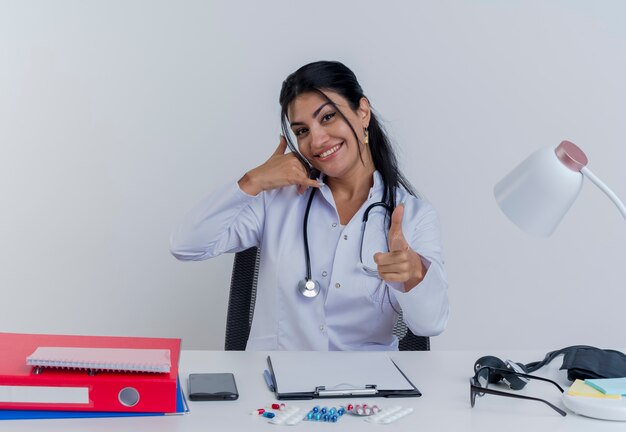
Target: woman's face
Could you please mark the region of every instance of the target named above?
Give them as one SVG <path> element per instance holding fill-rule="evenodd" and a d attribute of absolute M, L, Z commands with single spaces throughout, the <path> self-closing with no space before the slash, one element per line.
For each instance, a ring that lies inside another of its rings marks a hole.
<path fill-rule="evenodd" d="M 304 93 L 297 97 L 288 107 L 288 117 L 290 121 L 292 131 L 296 137 L 299 149 L 303 156 L 308 159 L 315 168 L 332 178 L 344 178 L 364 172 L 371 174 L 372 168 L 371 155 L 368 147 L 363 144 L 364 130 L 369 125 L 370 115 L 369 104 L 365 98 L 361 99 L 360 105 L 355 112 L 350 107 L 346 99 L 330 90 L 324 92 L 343 113 L 352 126 L 358 137 L 358 142 L 347 123 L 335 107 L 320 95 L 316 93 Z M 362 160 L 359 156 L 358 146 L 361 146 Z"/>

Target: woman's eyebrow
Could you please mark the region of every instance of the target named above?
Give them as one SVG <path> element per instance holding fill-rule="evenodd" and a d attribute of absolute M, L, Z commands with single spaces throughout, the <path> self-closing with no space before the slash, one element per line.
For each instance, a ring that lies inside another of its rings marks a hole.
<path fill-rule="evenodd" d="M 328 101 L 324 103 L 313 112 L 312 117 L 312 118 L 316 118 L 319 113 L 326 105 L 331 104 L 331 103 L 332 102 Z"/>
<path fill-rule="evenodd" d="M 314 111 L 311 117 L 314 119 L 315 118 L 316 118 L 320 111 L 327 105 L 331 104 L 331 102 L 325 102 Z M 293 122 L 289 124 L 291 127 L 305 125 L 304 123 L 300 122 Z"/>

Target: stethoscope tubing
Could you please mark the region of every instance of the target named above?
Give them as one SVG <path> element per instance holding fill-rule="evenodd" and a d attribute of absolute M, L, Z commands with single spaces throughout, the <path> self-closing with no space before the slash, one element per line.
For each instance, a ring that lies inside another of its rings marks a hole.
<path fill-rule="evenodd" d="M 305 211 L 303 223 L 303 236 L 306 267 L 306 277 L 304 281 L 305 285 L 311 283 L 314 288 L 304 290 L 299 286 L 299 291 L 307 298 L 316 297 L 319 292 L 318 282 L 312 280 L 312 270 L 308 238 L 308 219 L 313 199 L 318 188 L 311 188 L 311 190 Z M 363 264 L 362 254 L 363 244 L 365 233 L 365 229 L 368 219 L 370 211 L 376 207 L 383 207 L 391 214 L 391 207 L 387 204 L 383 202 L 375 202 L 368 206 L 365 211 L 363 217 L 362 222 L 361 237 L 359 251 L 359 262 L 360 266 L 366 273 L 376 275 L 378 274 L 376 270 L 368 267 Z"/>
<path fill-rule="evenodd" d="M 318 188 L 312 187 L 310 195 L 307 204 L 304 217 L 303 226 L 303 234 L 305 254 L 306 266 L 306 280 L 312 280 L 312 273 L 309 248 L 308 241 L 307 226 L 308 228 L 308 219 L 313 198 Z"/>

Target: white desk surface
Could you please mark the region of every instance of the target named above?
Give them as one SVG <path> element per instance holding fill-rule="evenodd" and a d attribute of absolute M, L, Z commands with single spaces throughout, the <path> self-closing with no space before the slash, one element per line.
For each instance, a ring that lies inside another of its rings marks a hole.
<path fill-rule="evenodd" d="M 475 407 L 471 409 L 469 399 L 469 379 L 476 359 L 487 354 L 524 363 L 542 359 L 546 352 L 540 351 L 499 352 L 445 351 L 415 352 L 394 352 L 389 354 L 422 393 L 423 397 L 394 399 L 376 398 L 354 398 L 285 402 L 308 410 L 315 405 L 326 406 L 338 406 L 347 402 L 375 404 L 382 408 L 398 405 L 415 408 L 413 413 L 389 425 L 372 424 L 356 416 L 346 415 L 335 424 L 302 422 L 294 426 L 271 425 L 266 418 L 249 414 L 255 409 L 267 406 L 276 401 L 273 394 L 267 388 L 262 373 L 266 366 L 267 352 L 182 351 L 180 368 L 181 384 L 186 387 L 188 373 L 215 372 L 233 372 L 235 376 L 240 396 L 237 401 L 189 402 L 190 414 L 179 416 L 130 418 L 35 420 L 0 421 L 1 431 L 167 431 L 226 431 L 230 432 L 266 430 L 271 431 L 386 431 L 474 431 L 478 432 L 501 431 L 587 431 L 626 431 L 626 423 L 589 419 L 570 412 L 563 418 L 543 403 L 488 395 L 477 399 Z M 552 385 L 531 381 L 521 393 L 544 398 L 562 408 L 561 395 Z M 564 387 L 569 385 L 564 371 L 558 371 L 563 358 L 558 358 L 536 374 L 554 379 Z M 307 355 L 303 352 L 302 373 L 306 374 Z M 363 353 L 363 361 L 367 361 L 368 353 Z"/>

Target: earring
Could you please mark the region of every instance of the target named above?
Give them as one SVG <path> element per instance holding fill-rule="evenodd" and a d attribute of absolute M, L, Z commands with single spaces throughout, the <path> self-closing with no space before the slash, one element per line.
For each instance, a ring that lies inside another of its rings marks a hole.
<path fill-rule="evenodd" d="M 364 143 L 367 147 L 369 144 L 369 135 L 368 128 L 365 128 L 364 131 L 365 135 L 364 139 Z"/>

